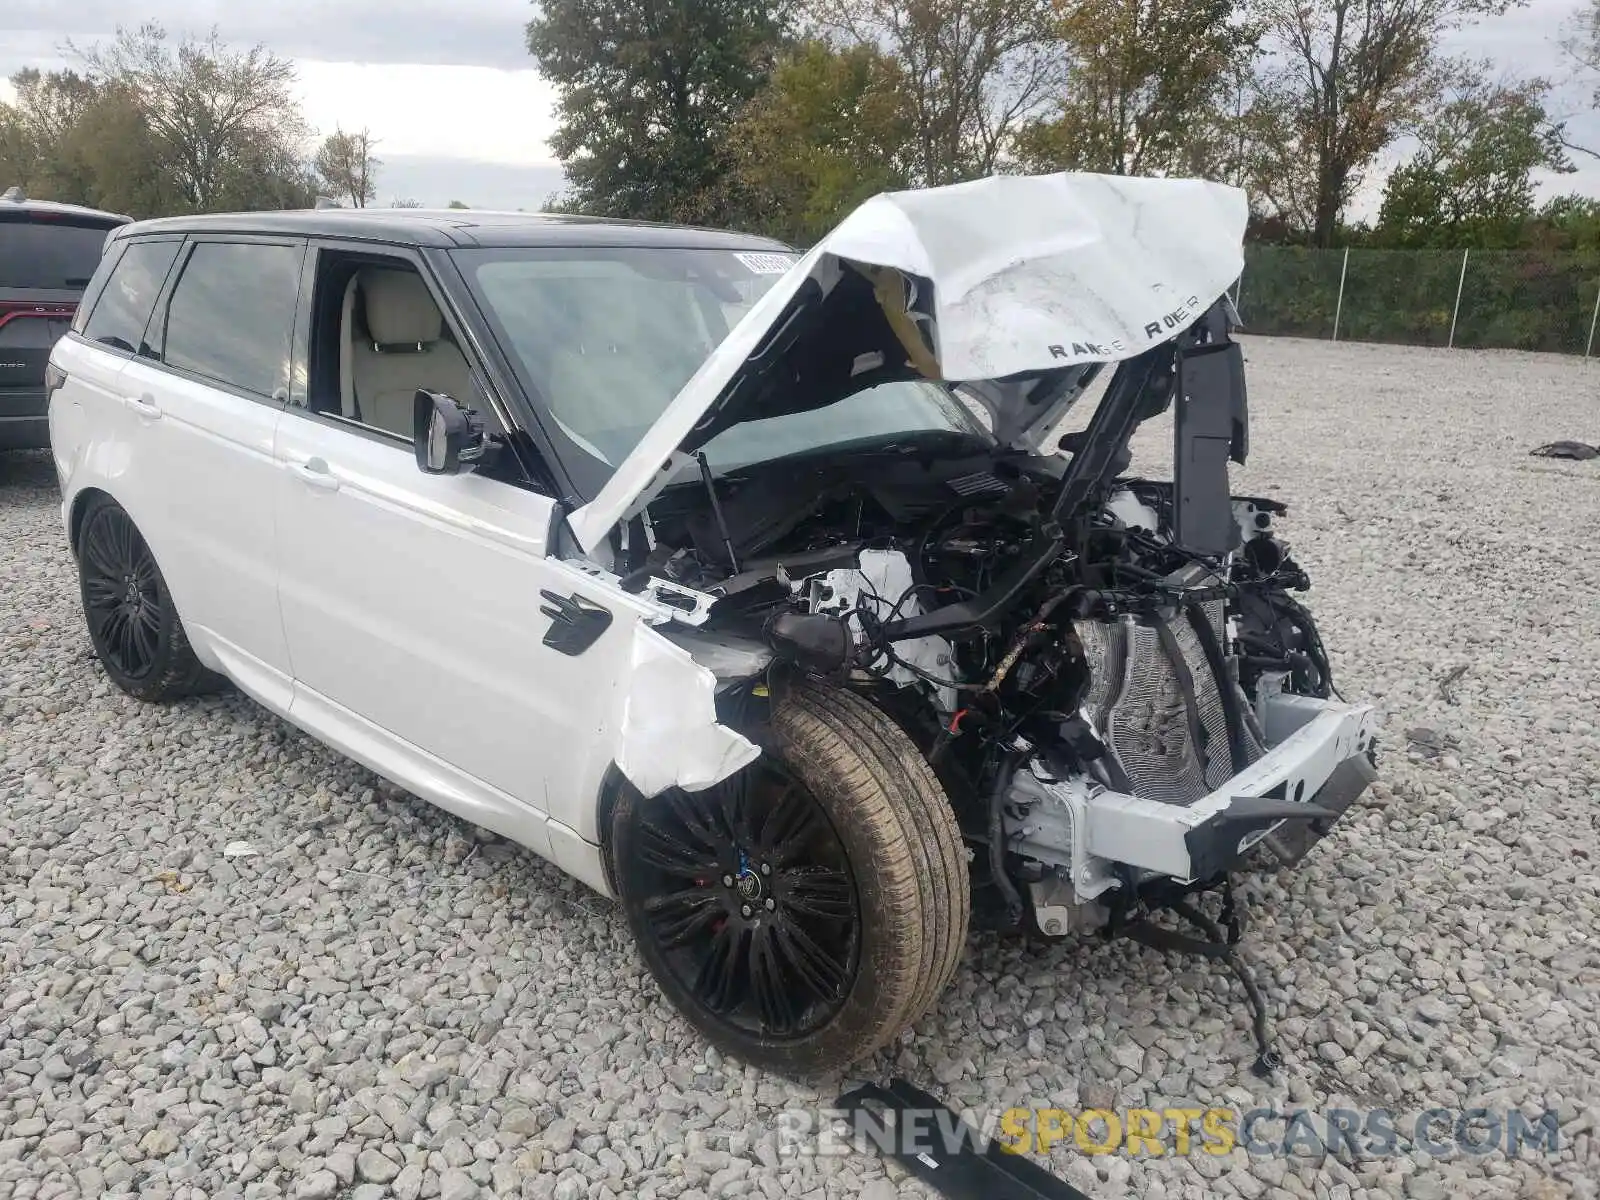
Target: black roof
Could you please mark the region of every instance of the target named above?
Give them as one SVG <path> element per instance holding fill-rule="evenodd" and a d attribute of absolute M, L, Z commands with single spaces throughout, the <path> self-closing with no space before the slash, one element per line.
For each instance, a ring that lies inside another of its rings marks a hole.
<path fill-rule="evenodd" d="M 77 205 L 45 200 L 27 199 L 18 188 L 0 192 L 0 220 L 21 213 L 29 213 L 88 223 L 102 223 L 108 225 L 125 224 L 133 220 L 128 216 Z"/>
<path fill-rule="evenodd" d="M 149 233 L 247 233 L 349 238 L 392 244 L 449 248 L 571 245 L 788 250 L 782 243 L 752 235 L 690 227 L 557 214 L 467 210 L 385 209 L 320 209 L 183 216 L 141 221 L 117 230 L 116 237 Z"/>

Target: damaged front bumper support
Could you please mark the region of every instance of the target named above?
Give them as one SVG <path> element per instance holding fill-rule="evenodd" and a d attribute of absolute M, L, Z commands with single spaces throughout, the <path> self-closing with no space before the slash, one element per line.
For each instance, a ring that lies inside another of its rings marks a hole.
<path fill-rule="evenodd" d="M 1269 738 L 1277 743 L 1262 758 L 1192 805 L 1176 805 L 1134 796 L 1080 780 L 1047 780 L 1031 772 L 1020 772 L 1011 793 L 1030 807 L 1032 820 L 1010 838 L 1013 851 L 1050 860 L 1061 839 L 1036 821 L 1052 811 L 1066 817 L 1073 829 L 1071 873 L 1080 897 L 1087 899 L 1105 890 L 1115 881 L 1109 864 L 1119 864 L 1186 882 L 1210 879 L 1228 871 L 1249 849 L 1271 836 L 1269 847 L 1280 860 L 1293 863 L 1328 830 L 1376 776 L 1372 764 L 1377 720 L 1372 708 L 1283 694 L 1272 697 L 1261 709 Z"/>

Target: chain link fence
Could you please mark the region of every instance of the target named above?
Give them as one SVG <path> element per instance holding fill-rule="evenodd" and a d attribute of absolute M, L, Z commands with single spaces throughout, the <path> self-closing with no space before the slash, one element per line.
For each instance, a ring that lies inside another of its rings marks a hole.
<path fill-rule="evenodd" d="M 1533 251 L 1333 250 L 1255 245 L 1246 246 L 1245 268 L 1234 292 L 1248 333 L 1448 347 L 1518 349 L 1589 355 L 1596 351 L 1596 319 L 1600 314 L 1600 256 Z"/>

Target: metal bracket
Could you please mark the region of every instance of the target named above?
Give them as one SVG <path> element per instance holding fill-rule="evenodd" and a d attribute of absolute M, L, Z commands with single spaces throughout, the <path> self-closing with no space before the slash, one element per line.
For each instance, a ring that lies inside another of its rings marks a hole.
<path fill-rule="evenodd" d="M 655 603 L 672 611 L 671 620 L 690 627 L 698 627 L 705 624 L 709 617 L 711 608 L 719 600 L 717 596 L 690 588 L 652 574 L 642 590 L 644 596 Z"/>

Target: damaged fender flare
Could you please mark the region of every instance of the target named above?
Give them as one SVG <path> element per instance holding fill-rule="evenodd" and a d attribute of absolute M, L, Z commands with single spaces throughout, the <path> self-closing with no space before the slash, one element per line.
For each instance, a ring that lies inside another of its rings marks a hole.
<path fill-rule="evenodd" d="M 687 652 L 642 623 L 634 628 L 627 688 L 624 694 L 614 739 L 616 768 L 643 795 L 650 798 L 673 786 L 696 792 L 726 779 L 758 758 L 762 750 L 745 736 L 719 722 L 716 707 L 716 676 Z"/>

